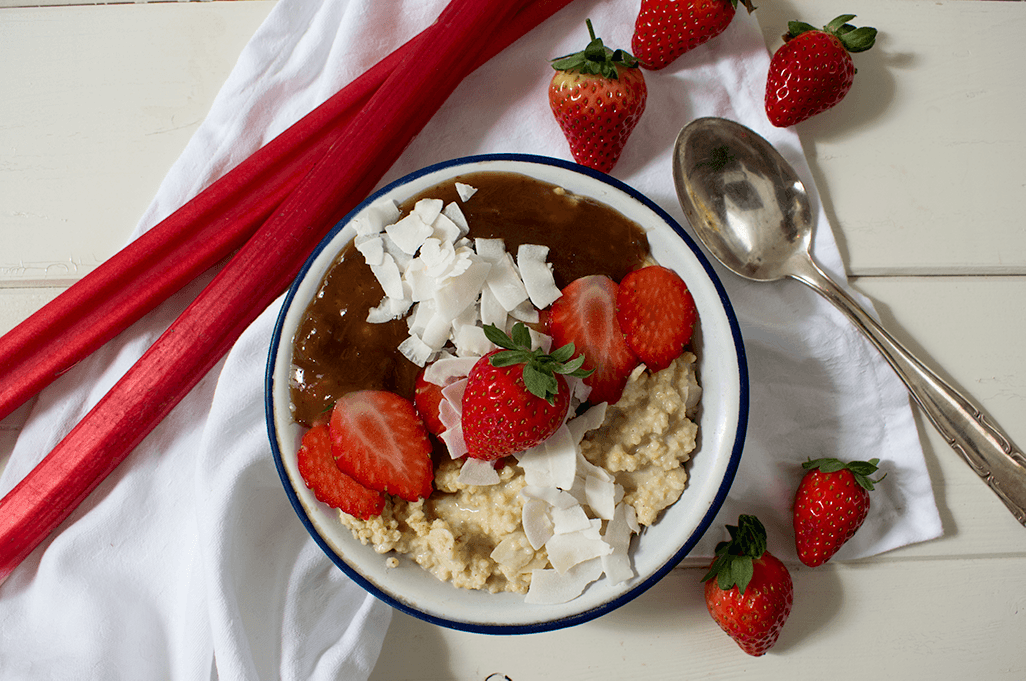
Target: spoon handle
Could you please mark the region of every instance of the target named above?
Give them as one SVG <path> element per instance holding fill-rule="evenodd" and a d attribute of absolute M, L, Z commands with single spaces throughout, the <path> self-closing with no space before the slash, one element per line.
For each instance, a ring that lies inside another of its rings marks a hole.
<path fill-rule="evenodd" d="M 914 399 L 948 443 L 990 487 L 1005 504 L 1020 523 L 1026 525 L 1026 458 L 1003 431 L 990 421 L 978 406 L 957 391 L 926 366 L 888 332 L 810 259 L 791 276 L 817 291 L 837 306 L 869 339 L 883 355 L 906 385 Z"/>

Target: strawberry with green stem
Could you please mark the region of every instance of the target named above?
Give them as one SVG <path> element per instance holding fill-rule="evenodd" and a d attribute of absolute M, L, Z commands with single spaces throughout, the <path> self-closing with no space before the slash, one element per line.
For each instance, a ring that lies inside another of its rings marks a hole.
<path fill-rule="evenodd" d="M 734 18 L 739 0 L 642 0 L 632 39 L 632 50 L 642 67 L 653 70 L 662 69 L 687 52 L 692 50 L 724 32 Z M 743 0 L 742 5 L 751 13 L 755 9 L 749 0 Z"/>
<path fill-rule="evenodd" d="M 764 655 L 776 642 L 793 606 L 793 583 L 787 568 L 767 550 L 766 529 L 754 515 L 740 515 L 737 526 L 727 526 L 731 540 L 718 543 L 716 550 L 716 556 L 703 580 L 705 584 L 704 593 L 707 608 L 714 620 L 747 653 L 754 656 Z"/>
<path fill-rule="evenodd" d="M 568 142 L 572 154 L 577 163 L 604 172 L 609 172 L 617 162 L 630 135 L 636 126 L 644 110 L 647 97 L 646 84 L 636 59 L 624 50 L 613 50 L 605 46 L 588 20 L 587 25 L 591 40 L 585 50 L 552 60 L 552 66 L 556 71 L 550 83 L 548 92 L 550 107 Z"/>
<path fill-rule="evenodd" d="M 857 28 L 848 22 L 856 16 L 847 13 L 836 18 L 820 30 L 804 22 L 793 21 L 788 23 L 788 33 L 783 36 L 785 42 L 773 55 L 768 72 L 765 99 L 765 108 L 770 122 L 776 127 L 785 127 L 799 123 L 838 104 L 851 89 L 856 71 L 850 54 L 868 50 L 874 45 L 877 34 L 876 28 L 866 27 Z"/>
<path fill-rule="evenodd" d="M 870 509 L 870 492 L 883 477 L 874 480 L 869 477 L 877 472 L 879 460 L 843 462 L 835 458 L 823 458 L 804 462 L 803 467 L 806 471 L 796 493 L 793 509 L 793 525 L 798 556 L 805 565 L 815 567 L 827 562 L 845 543 L 851 539 L 864 522 Z"/>
<path fill-rule="evenodd" d="M 485 336 L 500 348 L 483 356 L 470 371 L 462 402 L 462 429 L 470 457 L 490 461 L 531 448 L 551 436 L 564 422 L 570 404 L 570 391 L 564 376 L 584 377 L 591 373 L 581 368 L 584 356 L 573 357 L 576 351 L 572 343 L 546 354 L 539 349 L 532 349 L 531 333 L 524 324 L 516 322 L 510 337 L 493 324 L 484 327 Z"/>

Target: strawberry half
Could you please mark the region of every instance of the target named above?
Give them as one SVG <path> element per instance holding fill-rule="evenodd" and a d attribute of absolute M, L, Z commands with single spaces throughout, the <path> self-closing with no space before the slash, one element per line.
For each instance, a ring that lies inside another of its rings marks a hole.
<path fill-rule="evenodd" d="M 824 458 L 805 462 L 802 467 L 806 470 L 797 490 L 793 510 L 793 525 L 798 556 L 805 565 L 815 567 L 827 562 L 845 543 L 851 539 L 864 522 L 870 509 L 870 493 L 882 478 L 873 481 L 869 476 L 877 472 L 879 459 L 844 463 L 835 458 Z"/>
<path fill-rule="evenodd" d="M 318 500 L 357 518 L 365 519 L 382 514 L 384 499 L 380 493 L 369 489 L 341 471 L 338 467 L 333 456 L 329 428 L 324 422 L 314 426 L 304 434 L 297 455 L 298 469 L 307 486 L 311 489 Z"/>
<path fill-rule="evenodd" d="M 630 135 L 640 119 L 647 99 L 645 79 L 632 55 L 622 50 L 610 50 L 595 34 L 589 19 L 587 23 L 591 41 L 585 50 L 553 60 L 552 65 L 557 71 L 550 83 L 548 94 L 551 109 L 568 142 L 572 154 L 577 163 L 604 172 L 609 172 L 617 162 Z"/>
<path fill-rule="evenodd" d="M 632 39 L 632 50 L 643 67 L 654 70 L 664 68 L 685 53 L 707 42 L 722 33 L 734 18 L 738 0 L 642 0 Z M 743 4 L 751 13 L 755 9 L 749 0 L 743 0 Z"/>
<path fill-rule="evenodd" d="M 648 266 L 628 273 L 622 280 L 618 288 L 616 299 L 617 319 L 628 346 L 651 371 L 658 371 L 665 368 L 680 355 L 691 338 L 697 317 L 697 310 L 692 296 L 685 283 L 676 272 L 661 266 Z"/>
<path fill-rule="evenodd" d="M 763 656 L 776 642 L 793 606 L 793 582 L 787 569 L 780 560 L 768 552 L 765 528 L 755 516 L 741 515 L 737 526 L 727 526 L 731 539 L 717 545 L 715 558 L 708 573 L 702 578 L 705 583 L 704 594 L 707 608 L 714 620 L 748 655 Z"/>
<path fill-rule="evenodd" d="M 563 424 L 569 406 L 570 392 L 564 375 L 583 377 L 588 373 L 580 368 L 584 357 L 572 359 L 575 352 L 573 344 L 563 346 L 549 354 L 531 348 L 531 336 L 526 326 L 519 322 L 514 325 L 511 338 L 492 324 L 485 327 L 486 337 L 501 348 L 481 357 L 470 371 L 462 402 L 462 429 L 469 457 L 491 461 L 531 448 L 547 439 Z"/>
<path fill-rule="evenodd" d="M 592 388 L 588 400 L 594 404 L 605 402 L 612 404 L 619 400 L 630 374 L 639 363 L 639 359 L 626 343 L 616 317 L 617 284 L 606 275 L 590 275 L 574 280 L 563 289 L 561 297 L 551 305 L 548 316 L 549 332 L 556 347 L 572 343 L 585 358 L 583 368 L 594 372 L 583 381 Z"/>
<path fill-rule="evenodd" d="M 851 89 L 856 71 L 850 54 L 869 50 L 875 42 L 877 29 L 868 27 L 857 28 L 848 23 L 855 15 L 840 15 L 821 30 L 803 22 L 790 21 L 784 44 L 773 55 L 768 72 L 765 97 L 765 108 L 769 120 L 775 127 L 785 127 L 799 123 L 838 104 Z"/>
<path fill-rule="evenodd" d="M 339 468 L 370 489 L 395 495 L 409 502 L 431 495 L 433 478 L 432 448 L 423 422 L 410 401 L 390 392 L 378 390 L 364 390 L 346 394 L 336 402 L 329 424 L 332 447 Z"/>
<path fill-rule="evenodd" d="M 440 404 L 443 399 L 442 387 L 424 379 L 424 370 L 420 370 L 415 380 L 414 393 L 414 403 L 417 411 L 423 420 L 428 431 L 436 436 L 440 435 L 445 431 L 445 427 L 440 418 Z"/>

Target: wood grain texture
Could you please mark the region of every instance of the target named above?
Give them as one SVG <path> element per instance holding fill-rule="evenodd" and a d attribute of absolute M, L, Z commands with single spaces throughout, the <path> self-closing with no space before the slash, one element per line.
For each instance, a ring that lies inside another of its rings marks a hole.
<path fill-rule="evenodd" d="M 1026 273 L 1026 232 L 1022 216 L 1007 213 L 1007 205 L 1026 206 L 1026 127 L 1020 123 L 1026 100 L 1022 77 L 1026 56 L 1026 4 L 998 2 L 865 0 L 854 5 L 843 0 L 785 1 L 759 4 L 757 14 L 770 50 L 779 46 L 788 20 L 799 18 L 819 26 L 841 14 L 856 12 L 855 24 L 873 26 L 880 31 L 875 47 L 852 57 L 858 70 L 852 90 L 837 107 L 796 126 L 831 220 L 840 232 L 849 272 L 858 275 L 887 274 Z"/>

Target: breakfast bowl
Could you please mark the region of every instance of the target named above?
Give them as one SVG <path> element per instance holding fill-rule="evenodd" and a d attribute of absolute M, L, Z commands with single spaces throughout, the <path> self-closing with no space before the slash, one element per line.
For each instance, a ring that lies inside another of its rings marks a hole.
<path fill-rule="evenodd" d="M 725 499 L 740 460 L 748 418 L 748 373 L 739 325 L 723 287 L 706 257 L 679 224 L 645 196 L 611 176 L 556 159 L 518 154 L 497 154 L 460 158 L 424 168 L 383 187 L 340 221 L 315 249 L 287 293 L 273 331 L 265 379 L 266 418 L 272 453 L 287 496 L 309 534 L 339 569 L 372 594 L 401 611 L 434 624 L 460 630 L 492 634 L 521 634 L 554 630 L 586 622 L 611 611 L 639 596 L 674 568 L 696 546 Z M 295 421 L 292 403 L 293 343 L 307 309 L 341 250 L 355 238 L 359 224 L 383 204 L 403 204 L 433 188 L 481 173 L 497 173 L 530 178 L 609 207 L 640 228 L 646 238 L 652 260 L 682 276 L 694 300 L 699 319 L 691 342 L 702 398 L 694 418 L 698 429 L 696 447 L 686 464 L 687 483 L 682 495 L 630 540 L 629 558 L 634 575 L 626 580 L 597 579 L 568 602 L 531 603 L 523 594 L 460 588 L 442 580 L 407 557 L 382 555 L 356 538 L 340 520 L 338 511 L 317 500 L 299 472 L 297 452 L 306 428 Z"/>

